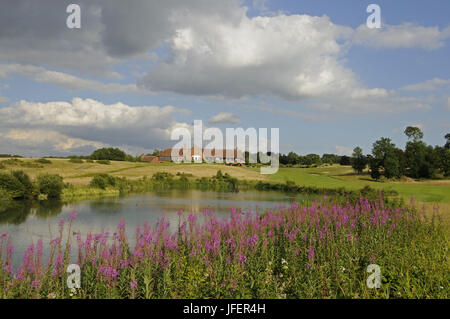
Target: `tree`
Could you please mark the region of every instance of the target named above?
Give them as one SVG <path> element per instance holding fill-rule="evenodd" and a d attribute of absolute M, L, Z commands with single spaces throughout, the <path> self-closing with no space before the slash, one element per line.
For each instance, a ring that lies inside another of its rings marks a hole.
<path fill-rule="evenodd" d="M 363 153 L 362 149 L 359 147 L 355 147 L 353 151 L 352 157 L 351 160 L 351 164 L 354 170 L 359 174 L 361 174 L 365 168 L 367 164 L 367 160 Z"/>
<path fill-rule="evenodd" d="M 346 155 L 342 156 L 341 155 L 340 164 L 340 165 L 345 166 L 351 165 L 351 161 L 349 156 L 344 156 Z"/>
<path fill-rule="evenodd" d="M 396 155 L 396 149 L 395 144 L 391 142 L 391 139 L 382 137 L 382 138 L 373 143 L 372 153 L 372 157 L 370 163 L 371 173 L 371 177 L 377 178 L 373 176 L 380 176 L 380 168 L 384 168 L 384 176 L 388 178 L 396 177 L 400 177 L 399 161 Z"/>
<path fill-rule="evenodd" d="M 412 138 L 414 142 L 420 141 L 423 137 L 424 136 L 422 131 L 421 131 L 419 127 L 417 127 L 407 126 L 404 132 L 411 141 Z"/>
<path fill-rule="evenodd" d="M 425 143 L 412 135 L 411 130 L 408 135 L 405 129 L 405 133 L 410 140 L 412 136 L 414 141 L 408 141 L 405 148 L 406 166 L 406 175 L 415 178 L 427 177 L 426 178 L 430 177 L 430 171 L 429 164 L 426 160 L 427 147 Z"/>
<path fill-rule="evenodd" d="M 446 149 L 450 149 L 450 133 L 448 133 L 445 135 L 446 143 L 444 147 Z"/>
<path fill-rule="evenodd" d="M 93 160 L 106 160 L 121 161 L 125 161 L 127 158 L 127 154 L 123 151 L 117 148 L 102 148 L 93 152 L 90 157 Z"/>

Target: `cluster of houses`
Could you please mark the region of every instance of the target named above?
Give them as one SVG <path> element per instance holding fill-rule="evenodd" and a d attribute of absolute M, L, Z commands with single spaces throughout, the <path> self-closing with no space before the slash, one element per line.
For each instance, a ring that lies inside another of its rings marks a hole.
<path fill-rule="evenodd" d="M 156 163 L 163 162 L 174 162 L 178 163 L 183 162 L 187 162 L 200 163 L 205 162 L 214 163 L 223 163 L 241 166 L 245 164 L 245 158 L 243 153 L 237 149 L 226 150 L 220 149 L 204 149 L 196 147 L 192 147 L 191 149 L 184 149 L 182 148 L 178 149 L 168 148 L 162 151 L 156 156 L 141 155 L 141 161 L 144 162 Z"/>

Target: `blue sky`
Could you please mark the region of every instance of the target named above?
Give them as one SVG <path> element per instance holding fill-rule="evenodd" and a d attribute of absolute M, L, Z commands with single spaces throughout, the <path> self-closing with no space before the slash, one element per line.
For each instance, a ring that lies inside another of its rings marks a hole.
<path fill-rule="evenodd" d="M 206 126 L 229 127 L 280 128 L 280 152 L 349 154 L 356 145 L 368 153 L 373 142 L 382 136 L 389 137 L 401 148 L 407 142 L 402 132 L 407 125 L 418 125 L 424 130 L 426 143 L 444 145 L 444 135 L 450 131 L 450 25 L 449 21 L 450 1 L 433 1 L 431 5 L 423 1 L 373 1 L 381 7 L 382 30 L 370 30 L 365 26 L 367 1 L 237 1 L 173 0 L 163 4 L 159 1 L 137 1 L 126 9 L 120 1 L 80 1 L 82 28 L 70 30 L 65 27 L 65 7 L 71 1 L 43 1 L 38 5 L 31 0 L 3 1 L 0 8 L 0 68 L 0 153 L 17 153 L 30 156 L 86 154 L 100 146 L 119 146 L 135 154 L 174 145 L 169 133 L 176 127 L 190 127 L 195 119 L 201 119 Z"/>

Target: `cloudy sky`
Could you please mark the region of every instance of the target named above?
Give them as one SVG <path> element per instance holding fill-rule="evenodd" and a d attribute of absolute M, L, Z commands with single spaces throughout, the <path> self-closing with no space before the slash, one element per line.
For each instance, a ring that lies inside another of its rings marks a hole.
<path fill-rule="evenodd" d="M 403 128 L 409 125 L 418 125 L 424 130 L 426 143 L 443 145 L 444 135 L 450 131 L 450 4 L 449 0 L 421 1 L 373 1 L 381 7 L 382 29 L 368 29 L 366 25 L 368 2 L 357 0 L 340 1 L 330 0 L 300 1 L 276 0 L 136 0 L 132 1 L 110 0 L 1 0 L 0 5 L 0 153 L 12 153 L 30 156 L 88 154 L 98 147 L 117 146 L 135 154 L 174 145 L 169 133 L 176 127 L 191 127 L 194 120 L 201 120 L 209 127 L 280 128 L 280 148 L 282 152 L 348 154 L 357 144 L 369 153 L 372 142 L 382 136 L 391 137 L 398 146 L 404 146 Z M 66 8 L 72 2 L 81 6 L 81 29 L 68 29 Z"/>

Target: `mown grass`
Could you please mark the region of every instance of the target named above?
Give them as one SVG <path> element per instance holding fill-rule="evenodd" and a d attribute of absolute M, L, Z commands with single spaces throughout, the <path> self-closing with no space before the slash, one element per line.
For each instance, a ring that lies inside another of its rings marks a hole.
<path fill-rule="evenodd" d="M 388 190 L 395 190 L 406 200 L 413 198 L 417 201 L 429 203 L 450 203 L 450 180 L 432 181 L 415 181 L 411 180 L 399 181 L 389 181 L 377 182 L 372 180 L 368 174 L 357 175 L 353 173 L 350 167 L 345 167 L 337 166 L 328 166 L 317 168 L 280 168 L 278 172 L 270 177 L 271 181 L 283 182 L 292 181 L 301 186 L 311 186 L 329 188 L 334 188 L 343 187 L 353 190 L 360 189 L 367 185 L 375 189 Z"/>

